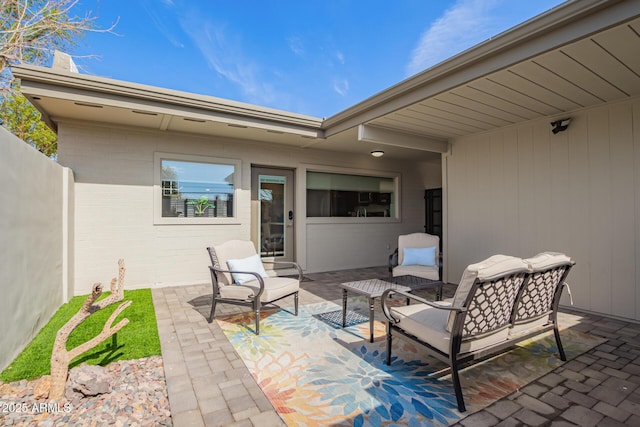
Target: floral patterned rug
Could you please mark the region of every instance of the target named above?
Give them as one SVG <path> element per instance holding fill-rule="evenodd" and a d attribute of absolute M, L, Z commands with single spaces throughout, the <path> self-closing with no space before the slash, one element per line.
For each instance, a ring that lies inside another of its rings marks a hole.
<path fill-rule="evenodd" d="M 340 305 L 330 302 L 301 306 L 297 317 L 287 310 L 265 311 L 261 313 L 261 336 L 254 335 L 253 313 L 218 317 L 217 321 L 260 386 L 288 426 L 412 426 L 449 425 L 515 391 L 561 365 L 552 332 L 535 341 L 531 340 L 504 354 L 474 365 L 460 372 L 467 412 L 462 414 L 457 411 L 456 400 L 447 365 L 429 355 L 425 349 L 400 337 L 395 338 L 392 366 L 385 365 L 385 326 L 378 318 L 375 324 L 375 341 L 369 344 L 368 308 L 365 300 L 356 297 L 349 300 L 349 314 L 346 329 L 341 327 L 342 316 Z M 568 359 L 573 358 L 601 343 L 605 340 L 565 328 L 560 334 Z"/>

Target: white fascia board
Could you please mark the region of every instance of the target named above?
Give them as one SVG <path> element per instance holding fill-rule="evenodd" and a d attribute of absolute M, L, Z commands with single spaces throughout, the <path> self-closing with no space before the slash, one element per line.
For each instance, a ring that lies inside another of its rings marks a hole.
<path fill-rule="evenodd" d="M 449 153 L 450 144 L 447 141 L 394 131 L 392 130 L 361 124 L 358 128 L 358 139 L 359 141 L 376 143 L 386 145 L 425 151 L 441 153 Z"/>

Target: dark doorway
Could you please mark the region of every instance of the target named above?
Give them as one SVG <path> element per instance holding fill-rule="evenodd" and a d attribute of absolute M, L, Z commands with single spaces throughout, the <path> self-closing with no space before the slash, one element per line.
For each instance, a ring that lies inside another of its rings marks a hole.
<path fill-rule="evenodd" d="M 442 231 L 443 227 L 442 222 L 442 188 L 437 188 L 435 189 L 431 189 L 425 190 L 425 231 L 426 233 L 439 236 L 440 240 L 440 252 L 442 249 Z"/>

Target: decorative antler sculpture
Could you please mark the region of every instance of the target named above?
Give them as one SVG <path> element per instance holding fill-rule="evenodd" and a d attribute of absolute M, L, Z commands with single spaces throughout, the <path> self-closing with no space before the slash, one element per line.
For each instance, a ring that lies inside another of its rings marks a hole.
<path fill-rule="evenodd" d="M 124 299 L 124 281 L 125 271 L 124 260 L 118 260 L 119 269 L 119 275 L 117 283 L 114 277 L 110 284 L 111 293 L 107 298 L 95 303 L 102 293 L 102 283 L 93 284 L 92 293 L 87 297 L 81 309 L 57 332 L 51 358 L 51 382 L 49 398 L 54 399 L 64 398 L 69 364 L 74 358 L 103 342 L 128 324 L 128 319 L 123 319 L 114 326 L 112 325 L 118 315 L 130 305 L 132 301 L 125 301 L 116 308 L 106 322 L 101 333 L 92 339 L 70 350 L 66 350 L 66 343 L 72 331 L 86 319 L 94 313 L 112 304 Z"/>

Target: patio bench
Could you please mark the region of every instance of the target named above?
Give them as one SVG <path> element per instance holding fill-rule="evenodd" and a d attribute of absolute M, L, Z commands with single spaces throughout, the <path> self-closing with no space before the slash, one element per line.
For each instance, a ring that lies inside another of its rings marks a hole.
<path fill-rule="evenodd" d="M 574 263 L 564 254 L 545 252 L 527 260 L 504 255 L 495 255 L 479 263 L 469 265 L 463 275 L 453 298 L 447 301 L 429 301 L 407 292 L 388 289 L 381 297 L 383 312 L 387 319 L 387 340 L 386 363 L 390 366 L 392 358 L 392 338 L 395 333 L 427 347 L 435 357 L 449 364 L 459 412 L 466 411 L 459 375 L 460 365 L 484 359 L 509 349 L 522 341 L 553 329 L 561 360 L 566 360 L 557 326 L 557 311 L 565 280 Z M 388 304 L 389 294 L 399 294 L 418 302 L 407 306 L 394 307 Z"/>

